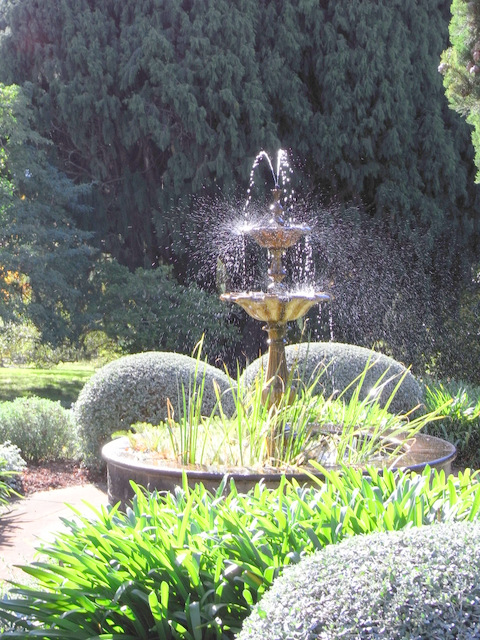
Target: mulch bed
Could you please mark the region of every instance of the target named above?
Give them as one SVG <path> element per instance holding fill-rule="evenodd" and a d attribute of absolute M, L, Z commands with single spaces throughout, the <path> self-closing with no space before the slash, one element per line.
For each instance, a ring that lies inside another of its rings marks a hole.
<path fill-rule="evenodd" d="M 79 485 L 87 483 L 105 483 L 106 477 L 104 473 L 93 473 L 80 464 L 67 460 L 41 464 L 29 464 L 22 474 L 22 488 L 21 493 L 24 495 L 29 495 L 36 492 L 62 488 Z"/>

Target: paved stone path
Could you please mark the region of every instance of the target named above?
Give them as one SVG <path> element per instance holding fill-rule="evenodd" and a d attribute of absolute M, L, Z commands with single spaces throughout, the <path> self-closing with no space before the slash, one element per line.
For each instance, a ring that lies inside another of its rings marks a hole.
<path fill-rule="evenodd" d="M 85 484 L 66 488 L 40 492 L 15 502 L 4 512 L 0 516 L 0 593 L 8 588 L 8 581 L 28 582 L 29 576 L 15 566 L 29 563 L 34 560 L 37 554 L 36 550 L 42 542 L 47 542 L 55 537 L 55 533 L 65 529 L 60 518 L 74 519 L 75 515 L 67 505 L 71 505 L 86 515 L 93 513 L 86 503 L 98 508 L 102 505 L 107 505 L 106 487 L 102 487 L 91 484 Z"/>

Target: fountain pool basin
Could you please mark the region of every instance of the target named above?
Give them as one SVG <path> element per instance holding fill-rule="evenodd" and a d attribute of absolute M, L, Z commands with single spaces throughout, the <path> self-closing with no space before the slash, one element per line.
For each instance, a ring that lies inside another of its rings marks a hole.
<path fill-rule="evenodd" d="M 130 447 L 130 442 L 126 436 L 107 443 L 102 450 L 102 455 L 107 465 L 107 480 L 108 500 L 111 505 L 121 502 L 122 508 L 129 503 L 134 495 L 130 480 L 150 491 L 156 490 L 160 492 L 173 491 L 182 484 L 184 473 L 190 487 L 201 482 L 209 491 L 215 491 L 226 476 L 234 480 L 238 492 L 247 492 L 258 482 L 263 481 L 267 487 L 277 487 L 283 475 L 289 480 L 294 479 L 301 484 L 312 484 L 312 473 L 267 471 L 263 473 L 245 471 L 231 472 L 220 470 L 207 470 L 173 465 L 164 460 L 140 460 Z M 456 449 L 453 444 L 433 436 L 418 434 L 405 452 L 393 460 L 390 468 L 395 469 L 422 472 L 427 465 L 436 470 L 451 474 L 452 463 L 456 456 Z M 328 470 L 341 470 L 338 466 L 324 466 Z M 383 465 L 379 462 L 370 465 L 381 469 Z M 323 477 L 320 472 L 313 474 L 322 481 Z"/>

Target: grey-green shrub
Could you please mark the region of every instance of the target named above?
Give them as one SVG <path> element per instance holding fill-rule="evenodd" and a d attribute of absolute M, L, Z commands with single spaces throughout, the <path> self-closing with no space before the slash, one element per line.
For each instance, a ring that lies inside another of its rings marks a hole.
<path fill-rule="evenodd" d="M 10 472 L 19 473 L 25 469 L 26 463 L 21 454 L 19 447 L 8 441 L 0 444 L 0 474 L 5 471 Z"/>
<path fill-rule="evenodd" d="M 9 441 L 20 449 L 22 457 L 28 462 L 36 462 L 77 457 L 77 433 L 74 418 L 71 411 L 63 407 L 61 403 L 33 396 L 0 403 L 0 442 Z"/>
<path fill-rule="evenodd" d="M 98 370 L 83 388 L 73 408 L 74 414 L 78 425 L 81 444 L 86 464 L 91 467 L 101 467 L 101 447 L 110 440 L 113 432 L 129 429 L 131 425 L 137 422 L 145 422 L 157 424 L 167 418 L 167 399 L 171 402 L 177 417 L 182 401 L 182 384 L 187 394 L 196 376 L 199 384 L 201 377 L 205 376 L 205 385 L 203 395 L 203 408 L 207 415 L 215 408 L 216 400 L 213 381 L 216 381 L 221 391 L 226 392 L 231 388 L 227 374 L 214 367 L 189 356 L 167 352 L 148 352 L 123 357 L 110 363 Z M 222 403 L 224 410 L 228 411 L 229 403 L 228 396 L 224 396 Z"/>
<path fill-rule="evenodd" d="M 294 379 L 300 379 L 307 385 L 315 380 L 324 369 L 325 373 L 319 378 L 318 392 L 329 396 L 344 391 L 369 365 L 360 394 L 361 400 L 367 395 L 383 373 L 387 372 L 382 381 L 391 380 L 383 387 L 380 398 L 380 402 L 388 400 L 401 376 L 404 375 L 403 381 L 394 398 L 389 410 L 395 413 L 406 413 L 423 402 L 423 388 L 412 374 L 406 370 L 405 366 L 392 358 L 365 348 L 348 344 L 330 343 L 304 343 L 286 346 L 287 365 Z M 266 368 L 266 355 L 252 362 L 245 370 L 244 377 L 245 383 L 250 384 L 258 373 L 261 365 Z M 350 397 L 355 387 L 354 385 L 345 395 L 345 400 Z"/>
<path fill-rule="evenodd" d="M 382 533 L 356 537 L 326 548 L 285 571 L 258 604 L 239 635 L 237 640 L 338 640 L 348 638 L 359 640 L 395 640 L 414 639 L 471 640 L 480 636 L 480 523 L 440 524 L 397 532 Z"/>
<path fill-rule="evenodd" d="M 16 491 L 20 491 L 22 487 L 21 472 L 26 468 L 26 463 L 22 456 L 19 448 L 8 441 L 0 444 L 0 504 L 1 502 L 2 487 L 6 486 Z"/>

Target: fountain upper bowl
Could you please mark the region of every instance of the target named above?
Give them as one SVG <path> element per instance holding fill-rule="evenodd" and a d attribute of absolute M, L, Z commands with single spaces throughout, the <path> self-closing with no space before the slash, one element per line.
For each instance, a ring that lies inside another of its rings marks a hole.
<path fill-rule="evenodd" d="M 285 250 L 293 246 L 303 237 L 311 233 L 311 228 L 306 225 L 286 224 L 280 224 L 272 220 L 266 224 L 262 225 L 247 225 L 240 230 L 243 235 L 250 236 L 260 247 L 270 249 L 268 250 L 281 249 Z"/>

